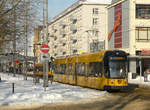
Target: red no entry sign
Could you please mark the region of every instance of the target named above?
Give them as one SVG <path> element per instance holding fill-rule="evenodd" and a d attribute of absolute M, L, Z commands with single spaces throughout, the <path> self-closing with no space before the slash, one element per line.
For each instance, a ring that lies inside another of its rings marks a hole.
<path fill-rule="evenodd" d="M 43 45 L 42 45 L 40 49 L 42 53 L 48 53 L 49 49 L 49 46 L 45 44 Z"/>

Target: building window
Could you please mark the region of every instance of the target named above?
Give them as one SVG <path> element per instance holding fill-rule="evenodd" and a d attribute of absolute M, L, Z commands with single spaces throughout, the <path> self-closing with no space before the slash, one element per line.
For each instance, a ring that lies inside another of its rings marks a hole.
<path fill-rule="evenodd" d="M 98 23 L 98 18 L 93 18 L 93 25 L 97 25 Z"/>
<path fill-rule="evenodd" d="M 54 40 L 57 40 L 57 37 L 55 35 Z"/>
<path fill-rule="evenodd" d="M 54 56 L 57 56 L 57 53 L 55 53 Z"/>
<path fill-rule="evenodd" d="M 76 48 L 74 51 L 73 49 L 73 53 L 77 53 L 77 52 Z"/>
<path fill-rule="evenodd" d="M 98 10 L 99 12 L 98 8 L 93 8 L 93 14 L 98 14 Z"/>
<path fill-rule="evenodd" d="M 55 45 L 54 48 L 57 48 L 57 45 Z"/>
<path fill-rule="evenodd" d="M 150 26 L 149 28 L 147 27 L 148 28 L 142 27 L 137 27 L 136 30 L 136 40 L 139 41 L 149 41 L 150 39 Z"/>
<path fill-rule="evenodd" d="M 77 42 L 77 39 L 73 39 L 73 44 Z"/>
<path fill-rule="evenodd" d="M 57 31 L 57 29 L 54 29 L 54 33 L 58 32 Z"/>
<path fill-rule="evenodd" d="M 67 44 L 65 43 L 61 44 L 64 46 Z"/>
<path fill-rule="evenodd" d="M 98 31 L 96 30 L 92 30 L 92 35 L 97 37 L 98 35 Z"/>
<path fill-rule="evenodd" d="M 150 19 L 150 5 L 137 4 L 136 7 L 136 18 L 145 19 Z"/>
<path fill-rule="evenodd" d="M 63 34 L 62 37 L 65 38 L 66 34 Z"/>
<path fill-rule="evenodd" d="M 63 52 L 63 55 L 67 54 L 65 53 L 67 52 Z"/>

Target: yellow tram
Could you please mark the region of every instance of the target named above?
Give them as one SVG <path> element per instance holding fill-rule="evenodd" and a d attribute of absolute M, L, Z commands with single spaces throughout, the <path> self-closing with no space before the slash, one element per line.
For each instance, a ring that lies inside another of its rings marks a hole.
<path fill-rule="evenodd" d="M 95 53 L 86 54 L 71 56 L 60 58 L 55 59 L 54 62 L 54 81 L 80 86 L 85 87 L 93 88 L 103 90 L 112 90 L 116 89 L 119 90 L 127 88 L 128 84 L 127 73 L 127 55 L 124 51 L 116 50 L 104 50 L 106 51 L 102 51 Z"/>
<path fill-rule="evenodd" d="M 35 64 L 35 75 L 38 76 L 43 76 L 43 65 L 45 64 L 41 63 L 37 63 L 39 64 Z M 49 62 L 48 67 L 48 75 L 49 77 L 53 77 L 54 71 L 52 66 L 54 66 L 50 63 L 52 62 Z"/>

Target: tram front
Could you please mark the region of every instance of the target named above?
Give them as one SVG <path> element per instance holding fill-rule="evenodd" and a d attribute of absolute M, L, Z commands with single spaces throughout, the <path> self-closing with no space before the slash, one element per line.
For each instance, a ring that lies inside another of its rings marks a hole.
<path fill-rule="evenodd" d="M 104 75 L 106 79 L 104 89 L 107 90 L 118 90 L 127 89 L 128 85 L 127 64 L 127 54 L 123 51 L 110 51 L 108 52 L 107 52 L 105 56 L 107 58 L 104 58 L 104 71 L 105 69 Z"/>

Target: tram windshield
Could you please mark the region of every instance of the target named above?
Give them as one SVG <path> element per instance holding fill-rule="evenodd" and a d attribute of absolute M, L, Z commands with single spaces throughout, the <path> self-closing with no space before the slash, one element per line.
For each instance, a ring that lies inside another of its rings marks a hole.
<path fill-rule="evenodd" d="M 115 60 L 117 59 L 113 60 L 115 59 L 110 59 L 109 64 L 109 70 L 110 76 L 109 74 L 110 78 L 126 78 L 127 77 L 126 66 L 126 61 L 124 60 Z"/>

